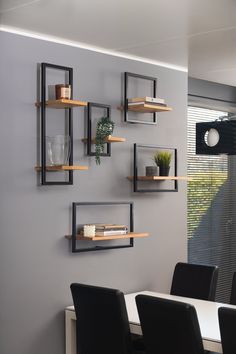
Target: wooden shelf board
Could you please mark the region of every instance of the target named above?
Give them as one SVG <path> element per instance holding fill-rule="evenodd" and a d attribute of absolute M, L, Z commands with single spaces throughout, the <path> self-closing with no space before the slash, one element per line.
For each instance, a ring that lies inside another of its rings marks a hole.
<path fill-rule="evenodd" d="M 108 143 L 121 142 L 125 142 L 126 140 L 125 138 L 117 137 L 109 135 L 105 140 L 104 138 L 104 143 Z M 82 139 L 82 141 L 86 143 L 87 141 L 87 137 L 86 139 Z M 92 143 L 95 143 L 95 138 L 92 138 Z"/>
<path fill-rule="evenodd" d="M 152 104 L 139 104 L 135 105 L 128 105 L 128 110 L 131 111 L 136 112 L 149 113 L 162 112 L 171 111 L 172 109 L 171 107 L 163 106 L 160 105 L 160 106 Z"/>
<path fill-rule="evenodd" d="M 140 181 L 156 181 L 173 180 L 185 180 L 189 181 L 193 179 L 191 177 L 181 176 L 139 176 L 136 178 Z M 128 176 L 127 178 L 132 181 L 135 178 L 132 176 Z"/>
<path fill-rule="evenodd" d="M 61 165 L 59 166 L 46 166 L 46 170 L 49 171 L 63 171 L 80 170 L 88 170 L 88 166 L 76 165 L 78 166 L 74 165 L 73 166 L 65 165 Z M 36 166 L 35 169 L 37 171 L 41 171 L 41 167 L 40 166 Z"/>
<path fill-rule="evenodd" d="M 113 235 L 105 236 L 96 236 L 92 238 L 85 237 L 78 235 L 76 236 L 76 240 L 91 241 L 101 241 L 118 239 L 122 239 L 137 238 L 148 237 L 149 235 L 149 233 L 142 233 L 130 232 L 130 233 L 123 235 L 117 235 L 111 236 Z M 67 235 L 65 236 L 67 239 L 71 239 L 72 237 L 71 235 Z"/>
<path fill-rule="evenodd" d="M 76 100 L 61 99 L 59 100 L 50 100 L 46 101 L 46 106 L 50 108 L 55 108 L 60 109 L 78 107 L 85 107 L 87 106 L 87 102 Z M 40 103 L 36 103 L 36 106 L 38 107 L 42 104 Z"/>
<path fill-rule="evenodd" d="M 147 104 L 141 103 L 143 104 L 132 105 L 128 105 L 128 111 L 130 111 L 142 113 L 148 113 L 163 112 L 172 111 L 172 108 L 167 106 L 163 106 L 155 104 Z M 122 106 L 116 107 L 120 110 L 122 110 L 125 108 Z"/>

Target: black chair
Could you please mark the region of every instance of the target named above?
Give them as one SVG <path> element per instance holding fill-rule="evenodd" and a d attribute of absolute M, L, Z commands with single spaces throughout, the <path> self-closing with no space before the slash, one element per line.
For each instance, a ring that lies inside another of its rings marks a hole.
<path fill-rule="evenodd" d="M 236 271 L 233 275 L 232 282 L 231 291 L 230 300 L 230 304 L 235 305 L 236 305 Z"/>
<path fill-rule="evenodd" d="M 77 351 L 78 354 L 129 354 L 134 352 L 132 345 L 127 312 L 125 303 L 124 294 L 118 290 L 81 284 L 74 283 L 70 285 L 77 319 L 76 323 Z"/>
<path fill-rule="evenodd" d="M 204 265 L 185 263 L 180 262 L 176 264 L 173 276 L 171 289 L 170 294 L 180 296 L 188 297 L 198 299 L 214 301 L 215 299 L 216 288 L 218 276 L 218 267 L 216 266 Z"/>
<path fill-rule="evenodd" d="M 218 309 L 219 322 L 221 337 L 221 341 L 223 350 L 223 354 L 235 354 L 236 352 L 236 309 L 226 308 L 227 307 L 222 307 Z"/>
<path fill-rule="evenodd" d="M 146 295 L 137 295 L 136 300 L 143 336 L 143 338 L 147 354 L 204 354 L 203 345 L 199 325 L 195 308 L 192 305 L 184 303 Z"/>

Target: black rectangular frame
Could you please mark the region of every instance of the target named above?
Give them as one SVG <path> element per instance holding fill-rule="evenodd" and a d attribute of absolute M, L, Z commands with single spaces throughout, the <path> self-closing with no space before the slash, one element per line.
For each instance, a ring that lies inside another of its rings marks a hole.
<path fill-rule="evenodd" d="M 142 120 L 135 120 L 129 119 L 128 114 L 128 96 L 127 98 L 128 92 L 128 82 L 130 77 L 133 77 L 151 81 L 152 83 L 153 81 L 153 97 L 156 97 L 157 91 L 157 78 L 142 75 L 134 73 L 126 72 L 124 74 L 124 121 L 128 123 L 132 123 L 152 125 L 156 125 L 157 123 L 156 112 L 153 113 L 153 119 L 152 123 L 150 120 L 150 122 Z"/>
<path fill-rule="evenodd" d="M 41 185 L 73 185 L 73 171 L 66 171 L 69 175 L 68 181 L 47 181 L 46 176 L 47 173 L 46 168 L 46 110 L 47 112 L 46 105 L 46 69 L 48 68 L 68 72 L 68 84 L 71 85 L 71 99 L 73 99 L 73 68 L 53 64 L 45 63 L 41 63 Z M 69 164 L 71 167 L 73 164 L 73 116 L 71 108 L 65 108 L 65 110 L 68 110 L 68 134 L 70 137 L 71 147 L 70 151 Z"/>
<path fill-rule="evenodd" d="M 76 253 L 93 251 L 97 251 L 111 249 L 127 248 L 135 246 L 134 245 L 134 240 L 131 236 L 129 244 L 124 245 L 108 246 L 100 246 L 81 248 L 77 248 L 75 244 L 79 241 L 77 239 L 76 241 L 77 231 L 77 223 L 76 212 L 78 207 L 87 205 L 85 206 L 114 205 L 129 205 L 129 210 L 130 214 L 129 216 L 130 222 L 129 229 L 130 227 L 130 232 L 133 232 L 134 228 L 133 204 L 133 202 L 128 202 L 122 201 L 120 202 L 73 202 L 72 205 L 72 253 Z M 94 242 L 96 241 L 92 241 L 90 242 Z M 85 241 L 80 241 L 83 242 Z"/>
<path fill-rule="evenodd" d="M 174 152 L 174 176 L 177 177 L 177 150 L 176 148 L 168 147 L 162 147 L 154 145 L 136 144 L 135 142 L 134 147 L 134 155 L 133 176 L 133 192 L 147 193 L 150 192 L 178 192 L 178 181 L 176 180 L 172 181 L 174 182 L 174 189 L 139 189 L 138 186 L 138 148 L 151 148 L 160 149 L 173 150 Z M 149 181 L 153 183 L 157 183 L 159 181 Z"/>
<path fill-rule="evenodd" d="M 105 110 L 106 110 L 106 115 L 110 120 L 111 114 L 111 107 L 110 105 L 100 104 L 101 103 L 88 102 L 87 111 L 87 142 L 86 140 L 87 146 L 87 155 L 89 156 L 93 156 L 97 155 L 92 150 L 92 109 L 93 107 L 102 108 Z M 102 156 L 111 156 L 111 145 L 110 143 L 106 143 L 106 154 L 105 152 L 99 155 Z"/>

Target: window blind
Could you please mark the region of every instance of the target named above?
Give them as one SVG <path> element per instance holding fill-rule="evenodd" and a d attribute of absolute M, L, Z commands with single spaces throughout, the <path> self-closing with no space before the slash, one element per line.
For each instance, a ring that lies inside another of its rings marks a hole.
<path fill-rule="evenodd" d="M 236 271 L 236 231 L 235 192 L 236 188 L 235 157 L 223 155 L 212 156 L 208 155 L 195 155 L 195 124 L 198 122 L 208 122 L 228 114 L 225 112 L 189 106 L 188 111 L 188 176 L 194 179 L 188 183 L 188 257 L 189 262 L 194 263 L 218 265 L 220 269 L 216 296 L 216 300 L 220 302 L 228 302 L 230 294 L 232 277 L 233 272 Z"/>

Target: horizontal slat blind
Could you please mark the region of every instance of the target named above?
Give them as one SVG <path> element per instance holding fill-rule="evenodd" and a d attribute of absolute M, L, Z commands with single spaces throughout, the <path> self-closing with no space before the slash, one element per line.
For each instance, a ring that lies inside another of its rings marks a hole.
<path fill-rule="evenodd" d="M 188 112 L 188 176 L 194 179 L 188 183 L 188 254 L 189 262 L 196 263 L 218 265 L 220 268 L 216 300 L 222 302 L 228 302 L 230 294 L 232 275 L 233 271 L 236 271 L 236 263 L 235 210 L 233 197 L 236 185 L 233 177 L 235 157 L 229 157 L 229 163 L 226 155 L 211 156 L 209 155 L 195 155 L 195 126 L 197 122 L 207 122 L 215 120 L 220 116 L 227 115 L 225 112 L 193 107 L 189 107 Z"/>

